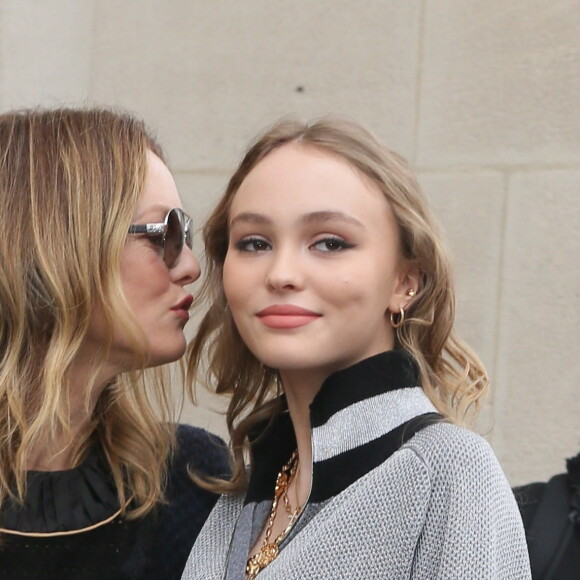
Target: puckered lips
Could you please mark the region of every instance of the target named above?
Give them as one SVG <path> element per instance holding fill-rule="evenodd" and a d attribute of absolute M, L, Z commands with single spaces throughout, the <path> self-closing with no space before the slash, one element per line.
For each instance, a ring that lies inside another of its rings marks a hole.
<path fill-rule="evenodd" d="M 187 295 L 178 303 L 171 308 L 171 311 L 175 312 L 179 317 L 185 320 L 189 320 L 189 310 L 193 302 L 193 295 Z"/>
<path fill-rule="evenodd" d="M 309 324 L 322 316 L 321 314 L 312 311 L 295 305 L 287 304 L 280 304 L 267 307 L 259 311 L 256 315 L 265 326 L 275 329 L 288 329 L 297 328 Z"/>

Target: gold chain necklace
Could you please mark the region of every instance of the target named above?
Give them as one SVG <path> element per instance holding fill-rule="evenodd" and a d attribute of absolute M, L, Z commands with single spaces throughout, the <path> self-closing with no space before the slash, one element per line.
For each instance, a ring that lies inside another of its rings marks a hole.
<path fill-rule="evenodd" d="M 278 474 L 275 485 L 274 497 L 270 514 L 268 520 L 263 544 L 259 551 L 248 559 L 246 569 L 246 580 L 253 580 L 258 574 L 263 569 L 277 557 L 279 552 L 279 545 L 289 532 L 294 524 L 300 513 L 302 508 L 298 506 L 292 511 L 288 496 L 288 488 L 296 473 L 299 458 L 297 449 Z M 285 529 L 270 543 L 269 542 L 280 499 L 282 499 L 285 510 L 289 517 L 289 522 Z"/>

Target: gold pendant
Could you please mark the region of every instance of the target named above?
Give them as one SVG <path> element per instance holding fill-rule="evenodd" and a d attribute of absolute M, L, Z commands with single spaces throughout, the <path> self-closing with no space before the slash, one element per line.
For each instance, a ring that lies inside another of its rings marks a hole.
<path fill-rule="evenodd" d="M 278 546 L 275 542 L 271 544 L 267 544 L 261 548 L 259 552 L 250 558 L 247 563 L 246 572 L 247 578 L 251 580 L 255 578 L 259 572 L 274 560 L 278 555 L 279 551 Z"/>
<path fill-rule="evenodd" d="M 275 483 L 274 498 L 266 527 L 264 542 L 262 548 L 253 556 L 247 560 L 246 571 L 246 580 L 251 580 L 255 579 L 259 572 L 273 561 L 278 556 L 279 550 L 278 545 L 286 536 L 295 522 L 301 510 L 299 506 L 292 513 L 287 495 L 287 491 L 291 481 L 296 473 L 298 462 L 298 451 L 296 450 L 292 455 L 288 463 L 284 465 L 278 475 Z M 289 522 L 285 530 L 270 544 L 269 541 L 277 512 L 279 500 L 284 499 L 285 507 L 289 517 Z"/>

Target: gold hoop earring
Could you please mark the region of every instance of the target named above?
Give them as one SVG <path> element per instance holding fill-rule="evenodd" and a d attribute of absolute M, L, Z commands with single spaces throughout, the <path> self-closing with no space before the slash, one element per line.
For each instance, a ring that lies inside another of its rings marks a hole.
<path fill-rule="evenodd" d="M 399 320 L 395 321 L 393 312 L 390 312 L 390 321 L 393 328 L 398 328 L 404 323 L 405 313 L 405 312 L 402 306 L 400 306 L 399 309 L 400 310 L 399 315 Z"/>

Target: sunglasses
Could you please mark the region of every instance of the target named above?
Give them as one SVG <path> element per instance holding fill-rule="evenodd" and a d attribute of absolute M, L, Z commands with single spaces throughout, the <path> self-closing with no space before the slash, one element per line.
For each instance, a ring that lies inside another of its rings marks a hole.
<path fill-rule="evenodd" d="M 181 255 L 184 245 L 192 249 L 193 243 L 191 229 L 191 218 L 179 208 L 172 208 L 166 215 L 163 223 L 134 224 L 129 227 L 128 234 L 141 234 L 150 237 L 160 237 L 163 260 L 169 269 L 174 268 L 177 264 Z"/>

